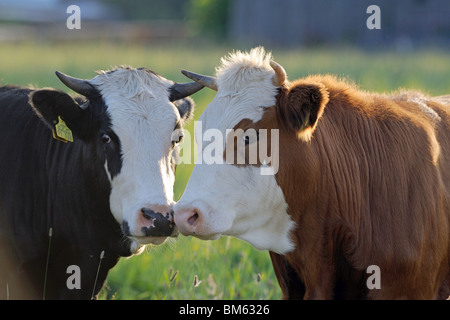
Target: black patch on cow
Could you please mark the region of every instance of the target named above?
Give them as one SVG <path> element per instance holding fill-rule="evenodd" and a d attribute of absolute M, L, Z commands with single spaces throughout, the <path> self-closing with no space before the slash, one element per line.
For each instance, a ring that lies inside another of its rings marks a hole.
<path fill-rule="evenodd" d="M 175 225 L 173 221 L 173 211 L 164 213 L 156 212 L 148 208 L 142 208 L 141 210 L 145 218 L 152 221 L 153 226 L 147 227 L 143 227 L 141 231 L 147 236 L 158 237 L 165 237 L 169 236 L 173 233 Z"/>
<path fill-rule="evenodd" d="M 99 156 L 104 163 L 107 162 L 107 169 L 112 179 L 120 173 L 122 166 L 122 151 L 120 139 L 112 129 L 111 120 L 107 112 L 107 107 L 103 99 L 99 93 L 90 103 L 92 106 L 95 113 L 94 117 L 99 126 L 98 130 L 95 130 L 97 134 L 96 141 L 99 152 Z M 110 141 L 104 141 L 104 135 L 107 135 L 110 139 Z"/>
<path fill-rule="evenodd" d="M 129 225 L 127 221 L 125 219 L 122 223 L 122 231 L 125 236 L 130 236 L 131 234 Z"/>
<path fill-rule="evenodd" d="M 46 89 L 34 91 L 30 95 L 30 103 L 33 109 L 49 128 L 53 129 L 59 116 L 63 119 L 76 137 L 95 149 L 98 161 L 104 165 L 106 160 L 109 173 L 112 179 L 119 174 L 122 166 L 121 144 L 118 137 L 111 128 L 111 119 L 106 111 L 107 107 L 99 91 L 94 88 L 87 98 L 76 98 L 74 99 L 64 92 L 52 89 Z M 110 138 L 106 143 L 104 137 L 106 136 Z"/>
<path fill-rule="evenodd" d="M 105 159 L 107 163 L 107 169 L 110 175 L 111 179 L 112 179 L 120 173 L 122 166 L 122 161 L 121 144 L 119 139 L 117 135 L 112 131 L 108 131 L 108 133 L 99 133 L 99 137 L 100 143 L 102 147 L 102 152 L 104 153 Z M 103 142 L 104 134 L 105 134 L 110 138 L 109 142 Z"/>
<path fill-rule="evenodd" d="M 36 90 L 11 86 L 0 87 L 0 146 L 2 153 L 0 160 L 0 288 L 9 287 L 10 299 L 43 299 L 44 275 L 49 245 L 49 229 L 52 227 L 51 248 L 49 257 L 45 299 L 90 299 L 99 263 L 100 253 L 105 252 L 94 292 L 95 297 L 105 280 L 109 270 L 116 264 L 120 256 L 129 256 L 131 241 L 125 237 L 120 226 L 111 213 L 109 203 L 111 188 L 104 166 L 107 159 L 111 176 L 118 175 L 121 167 L 120 141 L 111 129 L 111 122 L 106 112 L 104 101 L 98 93 L 86 98 L 72 98 L 63 92 L 55 90 Z M 74 134 L 74 143 L 66 143 L 53 139 L 52 134 L 53 117 L 60 114 Z M 68 275 L 66 271 L 69 265 L 78 265 L 81 270 L 81 290 L 69 290 L 66 285 Z M 103 145 L 100 132 L 108 132 L 113 143 L 107 148 Z M 6 290 L 0 290 L 0 299 L 6 299 Z"/>
<path fill-rule="evenodd" d="M 107 108 L 103 100 L 100 96 L 99 101 L 95 101 L 96 107 L 101 106 L 99 109 L 98 119 L 99 127 L 96 138 L 98 156 L 103 163 L 107 162 L 107 169 L 112 179 L 120 173 L 122 166 L 122 156 L 121 143 L 119 138 L 116 134 L 112 129 L 111 119 L 106 111 Z M 105 137 L 109 137 L 108 141 Z"/>
<path fill-rule="evenodd" d="M 183 122 L 189 121 L 193 117 L 194 113 L 194 105 L 195 105 L 193 101 L 190 97 L 186 97 L 186 98 L 174 101 L 173 103 L 177 108 L 180 114 L 180 116 Z"/>

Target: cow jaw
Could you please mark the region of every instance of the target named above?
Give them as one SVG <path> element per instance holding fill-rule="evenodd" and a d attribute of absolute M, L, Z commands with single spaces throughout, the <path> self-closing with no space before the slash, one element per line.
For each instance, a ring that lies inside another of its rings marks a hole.
<path fill-rule="evenodd" d="M 214 240 L 223 235 L 233 236 L 248 242 L 256 248 L 262 250 L 270 250 L 282 254 L 289 252 L 295 248 L 289 235 L 295 224 L 287 213 L 287 205 L 281 189 L 277 184 L 274 176 L 260 175 L 259 168 L 251 167 L 240 167 L 224 164 L 214 164 L 212 165 L 198 165 L 194 168 L 184 194 L 174 207 L 175 215 L 175 222 L 180 232 L 185 235 L 191 235 L 204 240 Z M 220 187 L 211 185 L 214 181 L 204 180 L 204 176 L 215 176 L 221 183 Z M 243 176 L 247 178 L 245 184 L 239 183 Z"/>
<path fill-rule="evenodd" d="M 155 245 L 159 245 L 165 242 L 167 238 L 165 237 L 127 237 L 131 240 L 130 249 L 131 254 L 138 254 L 142 253 L 145 248 L 145 246 L 151 244 Z"/>
<path fill-rule="evenodd" d="M 156 246 L 164 243 L 167 241 L 168 237 L 153 237 L 133 236 L 127 236 L 130 241 L 130 250 L 131 254 L 138 254 L 142 253 L 145 248 L 146 245 L 154 245 Z"/>
<path fill-rule="evenodd" d="M 130 248 L 130 252 L 131 254 L 135 254 L 137 255 L 142 253 L 145 248 L 145 245 L 142 244 L 138 241 L 134 239 L 130 239 L 131 241 Z"/>

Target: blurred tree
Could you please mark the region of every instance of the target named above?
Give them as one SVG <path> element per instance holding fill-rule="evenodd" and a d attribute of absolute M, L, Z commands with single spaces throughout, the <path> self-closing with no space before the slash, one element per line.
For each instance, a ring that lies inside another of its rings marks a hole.
<path fill-rule="evenodd" d="M 210 38 L 221 39 L 227 38 L 230 6 L 231 0 L 135 0 L 131 1 L 115 0 L 98 0 L 101 2 L 114 8 L 119 11 L 123 18 L 129 20 L 172 20 L 187 21 L 190 29 L 195 36 L 206 36 Z"/>
<path fill-rule="evenodd" d="M 187 14 L 189 22 L 192 27 L 195 34 L 198 35 L 200 34 L 219 39 L 223 39 L 227 37 L 228 31 L 230 0 L 190 0 L 187 9 Z"/>

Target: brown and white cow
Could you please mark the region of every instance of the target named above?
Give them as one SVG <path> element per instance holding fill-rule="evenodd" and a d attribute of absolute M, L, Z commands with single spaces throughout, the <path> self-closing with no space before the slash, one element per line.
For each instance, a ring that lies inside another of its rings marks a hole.
<path fill-rule="evenodd" d="M 181 233 L 205 239 L 215 239 L 223 235 L 231 235 L 249 242 L 258 249 L 269 250 L 275 272 L 285 299 L 423 299 L 446 298 L 450 293 L 450 105 L 447 98 L 432 98 L 416 92 L 402 92 L 391 95 L 363 92 L 354 85 L 330 75 L 316 75 L 289 82 L 283 69 L 261 46 L 247 53 L 235 52 L 224 58 L 215 78 L 184 72 L 195 80 L 217 90 L 217 94 L 200 118 L 204 131 L 213 128 L 234 137 L 223 138 L 225 159 L 229 151 L 238 151 L 233 140 L 243 138 L 246 164 L 196 164 L 184 193 L 175 207 L 175 221 Z M 261 141 L 259 134 L 252 141 L 247 134 L 236 134 L 238 129 L 278 133 L 279 164 L 267 158 L 250 163 L 247 157 L 251 144 L 274 143 L 268 136 Z M 369 278 L 378 271 L 379 286 L 369 286 Z M 262 175 L 260 168 L 269 166 L 275 168 L 274 175 Z M 203 141 L 203 150 L 209 145 Z"/>

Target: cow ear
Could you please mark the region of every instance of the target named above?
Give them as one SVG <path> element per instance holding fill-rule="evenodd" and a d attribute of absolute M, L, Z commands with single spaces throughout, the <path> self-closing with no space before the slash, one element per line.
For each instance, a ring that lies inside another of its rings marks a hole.
<path fill-rule="evenodd" d="M 40 90 L 34 91 L 30 94 L 30 104 L 34 111 L 41 119 L 45 123 L 54 131 L 56 125 L 59 123 L 61 118 L 73 134 L 83 139 L 86 135 L 86 130 L 83 129 L 87 112 L 71 97 L 67 93 L 52 89 L 44 89 Z"/>
<path fill-rule="evenodd" d="M 295 84 L 290 87 L 283 89 L 277 102 L 281 118 L 287 128 L 297 133 L 298 138 L 306 142 L 310 141 L 315 128 L 319 119 L 323 113 L 325 107 L 329 100 L 329 95 L 328 91 L 324 85 L 320 83 L 304 83 L 300 84 Z"/>
<path fill-rule="evenodd" d="M 193 100 L 189 97 L 185 97 L 187 98 L 180 99 L 173 102 L 177 108 L 180 114 L 181 119 L 185 122 L 189 120 L 193 117 L 195 104 Z"/>

